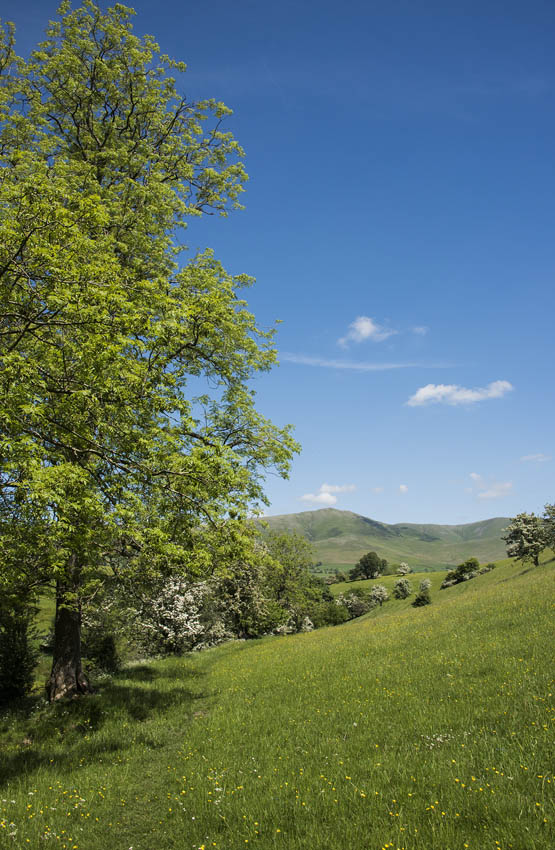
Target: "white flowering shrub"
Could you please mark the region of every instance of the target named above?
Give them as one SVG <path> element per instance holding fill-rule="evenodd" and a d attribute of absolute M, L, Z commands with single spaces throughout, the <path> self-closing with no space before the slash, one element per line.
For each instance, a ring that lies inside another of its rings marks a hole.
<path fill-rule="evenodd" d="M 403 576 L 411 573 L 412 572 L 412 568 L 405 562 L 401 562 L 398 567 L 397 570 L 397 575 Z"/>
<path fill-rule="evenodd" d="M 217 610 L 214 587 L 210 582 L 206 581 L 193 584 L 180 577 L 173 576 L 158 585 L 155 591 L 148 598 L 144 598 L 131 613 L 133 617 L 132 629 L 139 643 L 151 653 L 181 653 L 204 647 L 215 645 L 233 636 L 227 628 Z"/>
<path fill-rule="evenodd" d="M 371 588 L 370 596 L 371 600 L 380 605 L 380 606 L 389 599 L 389 595 L 387 590 L 385 586 L 381 585 L 376 585 Z"/>
<path fill-rule="evenodd" d="M 345 594 L 340 594 L 335 600 L 337 605 L 344 606 L 349 615 L 349 620 L 361 616 L 369 611 L 376 603 L 369 595 L 353 592 Z"/>
<path fill-rule="evenodd" d="M 412 592 L 412 588 L 411 584 L 409 580 L 405 578 L 401 578 L 395 582 L 393 593 L 394 597 L 398 599 L 404 599 L 410 596 Z"/>

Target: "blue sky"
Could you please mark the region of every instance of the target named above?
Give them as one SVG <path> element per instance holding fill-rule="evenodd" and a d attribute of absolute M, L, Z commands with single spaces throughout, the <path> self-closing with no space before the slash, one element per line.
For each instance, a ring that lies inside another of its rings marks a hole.
<path fill-rule="evenodd" d="M 221 99 L 235 111 L 228 125 L 245 148 L 249 180 L 243 212 L 193 223 L 186 236 L 192 253 L 210 246 L 230 272 L 247 272 L 258 279 L 248 300 L 262 326 L 281 318 L 277 340 L 281 367 L 255 381 L 259 409 L 279 424 L 294 423 L 303 449 L 287 482 L 269 475 L 267 488 L 272 514 L 332 506 L 386 521 L 458 523 L 534 510 L 555 499 L 555 462 L 553 370 L 555 169 L 555 5 L 550 2 L 305 2 L 260 3 L 247 0 L 190 4 L 168 0 L 136 2 L 135 32 L 155 34 L 164 51 L 189 63 L 182 87 L 189 96 Z M 21 52 L 37 41 L 56 6 L 34 0 L 2 0 L 2 18 L 16 21 Z"/>

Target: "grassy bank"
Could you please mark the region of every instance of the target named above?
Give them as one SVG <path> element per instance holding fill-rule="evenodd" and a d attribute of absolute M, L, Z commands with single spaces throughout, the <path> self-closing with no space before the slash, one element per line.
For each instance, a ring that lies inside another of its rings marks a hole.
<path fill-rule="evenodd" d="M 530 569 L 511 563 L 457 587 L 432 593 L 433 605 L 415 610 L 404 602 L 390 602 L 356 622 L 297 636 L 231 644 L 193 656 L 140 665 L 101 685 L 97 696 L 51 707 L 38 704 L 30 716 L 6 714 L 1 724 L 0 846 L 19 848 L 49 846 L 75 850 L 152 850 L 156 848 L 237 850 L 244 847 L 331 850 L 346 847 L 411 850 L 547 850 L 555 845 L 551 805 L 554 785 L 550 725 L 553 719 L 552 659 L 553 563 Z"/>

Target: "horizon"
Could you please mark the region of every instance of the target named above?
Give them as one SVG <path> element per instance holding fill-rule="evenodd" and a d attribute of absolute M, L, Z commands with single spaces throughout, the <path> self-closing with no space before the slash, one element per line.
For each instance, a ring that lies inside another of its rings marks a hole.
<path fill-rule="evenodd" d="M 490 521 L 498 519 L 506 520 L 510 520 L 511 517 L 500 515 L 464 523 L 434 522 L 421 522 L 403 521 L 387 522 L 347 509 L 338 508 L 332 506 L 328 507 L 316 508 L 281 514 L 263 514 L 255 518 L 261 520 L 289 516 L 293 516 L 306 513 L 313 513 L 325 511 L 333 511 L 339 513 L 349 513 L 364 519 L 370 519 L 375 522 L 385 525 L 429 525 L 452 526 L 471 525 Z"/>

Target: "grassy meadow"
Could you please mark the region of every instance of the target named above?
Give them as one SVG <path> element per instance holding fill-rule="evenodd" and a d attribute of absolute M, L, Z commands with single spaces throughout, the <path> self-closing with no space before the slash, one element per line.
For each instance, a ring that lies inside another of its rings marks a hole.
<path fill-rule="evenodd" d="M 39 700 L 18 712 L 5 712 L 0 721 L 0 848 L 47 847 L 76 850 L 238 850 L 242 848 L 401 850 L 546 850 L 554 847 L 553 680 L 553 561 L 535 569 L 504 561 L 493 572 L 440 592 L 441 575 L 432 574 L 432 605 L 414 610 L 407 601 L 392 600 L 359 620 L 305 634 L 229 644 L 197 654 L 134 665 L 115 677 L 100 682 L 95 696 L 49 706 Z M 378 580 L 392 586 L 395 576 Z"/>

